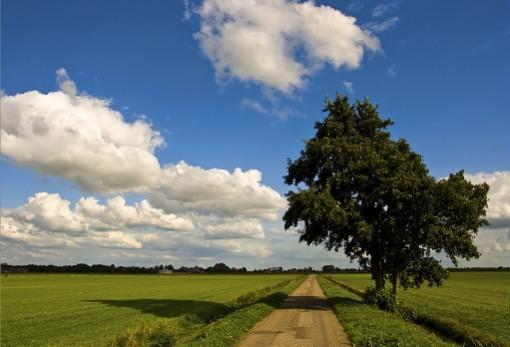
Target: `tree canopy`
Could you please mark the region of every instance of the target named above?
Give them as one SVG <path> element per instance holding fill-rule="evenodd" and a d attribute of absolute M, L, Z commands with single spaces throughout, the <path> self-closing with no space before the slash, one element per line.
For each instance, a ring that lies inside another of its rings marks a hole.
<path fill-rule="evenodd" d="M 419 286 L 425 281 L 439 286 L 448 274 L 435 255 L 444 254 L 456 265 L 459 258 L 469 259 L 481 256 L 472 240 L 481 227 L 488 224 L 486 217 L 488 184 L 473 184 L 466 180 L 462 171 L 452 174 L 448 178 L 438 179 L 431 176 L 420 155 L 414 152 L 404 139 L 393 140 L 388 129 L 394 122 L 381 118 L 376 106 L 367 99 L 350 104 L 347 97 L 338 95 L 333 99 L 326 99 L 324 110 L 327 114 L 326 118 L 315 125 L 316 135 L 305 143 L 305 147 L 296 160 L 289 160 L 285 184 L 297 186 L 287 194 L 289 207 L 284 216 L 285 228 L 297 228 L 300 234 L 300 241 L 315 245 L 323 245 L 329 250 L 338 251 L 342 249 L 348 257 L 370 271 L 378 289 L 383 289 L 387 280 L 392 283 L 395 295 L 399 284 L 404 287 Z"/>

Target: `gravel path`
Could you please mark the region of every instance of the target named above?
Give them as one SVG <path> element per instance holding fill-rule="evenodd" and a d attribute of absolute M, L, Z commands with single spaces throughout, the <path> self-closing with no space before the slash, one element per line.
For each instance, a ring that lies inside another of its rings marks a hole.
<path fill-rule="evenodd" d="M 287 299 L 282 306 L 256 325 L 239 344 L 240 347 L 259 347 L 263 346 L 284 347 L 302 346 L 311 347 L 322 347 L 351 346 L 347 335 L 334 314 L 331 307 L 317 281 L 316 277 L 311 274 Z"/>

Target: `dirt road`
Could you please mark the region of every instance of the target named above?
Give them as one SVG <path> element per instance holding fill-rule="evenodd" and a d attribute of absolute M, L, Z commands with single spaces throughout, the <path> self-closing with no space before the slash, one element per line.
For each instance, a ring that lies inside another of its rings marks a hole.
<path fill-rule="evenodd" d="M 282 306 L 256 325 L 239 344 L 240 347 L 259 347 L 263 346 L 284 347 L 302 346 L 311 347 L 320 347 L 351 346 L 348 338 L 333 312 L 314 275 L 305 280 L 302 285 L 291 294 Z"/>

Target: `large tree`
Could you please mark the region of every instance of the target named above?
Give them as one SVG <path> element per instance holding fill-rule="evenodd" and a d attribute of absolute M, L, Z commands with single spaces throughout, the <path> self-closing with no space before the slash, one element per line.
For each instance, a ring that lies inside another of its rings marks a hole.
<path fill-rule="evenodd" d="M 378 291 L 383 289 L 389 280 L 396 296 L 400 284 L 405 288 L 419 286 L 426 280 L 431 285 L 440 285 L 448 273 L 434 256 L 444 254 L 456 265 L 459 258 L 478 258 L 479 254 L 473 240 L 480 227 L 487 224 L 486 216 L 488 184 L 475 185 L 465 179 L 462 171 L 438 180 L 431 176 L 420 155 L 414 152 L 404 139 L 393 140 L 388 130 L 393 121 L 380 117 L 376 106 L 366 99 L 350 104 L 347 97 L 337 95 L 335 99 L 326 101 L 324 110 L 327 114 L 326 118 L 315 125 L 316 135 L 307 141 L 299 157 L 288 162 L 288 173 L 285 177 L 285 184 L 295 185 L 297 189 L 288 193 L 289 208 L 284 216 L 285 228 L 297 228 L 300 234 L 300 241 L 316 245 L 322 244 L 329 250 L 343 250 L 348 257 L 370 271 Z"/>

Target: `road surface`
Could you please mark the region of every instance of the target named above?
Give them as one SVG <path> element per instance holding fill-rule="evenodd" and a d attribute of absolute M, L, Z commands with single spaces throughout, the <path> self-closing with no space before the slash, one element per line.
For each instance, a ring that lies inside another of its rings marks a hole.
<path fill-rule="evenodd" d="M 263 346 L 282 347 L 322 347 L 351 346 L 347 335 L 339 323 L 315 277 L 311 275 L 287 298 L 281 308 L 275 310 L 267 317 L 250 330 L 246 336 L 240 343 L 239 347 L 259 347 Z"/>

